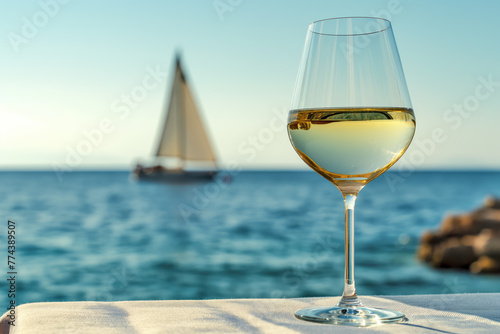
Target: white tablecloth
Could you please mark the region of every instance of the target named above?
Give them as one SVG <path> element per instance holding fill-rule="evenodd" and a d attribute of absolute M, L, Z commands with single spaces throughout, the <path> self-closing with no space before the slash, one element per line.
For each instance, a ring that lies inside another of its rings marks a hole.
<path fill-rule="evenodd" d="M 9 326 L 6 312 L 0 320 L 0 333 L 34 334 L 81 333 L 251 333 L 434 333 L 500 333 L 500 293 L 485 294 L 423 295 L 362 297 L 362 302 L 367 306 L 387 308 L 404 312 L 409 319 L 406 323 L 378 326 L 360 329 L 351 327 L 312 323 L 296 319 L 293 314 L 295 310 L 306 307 L 332 305 L 337 303 L 340 298 L 252 299 L 203 300 L 134 301 L 114 302 L 58 302 L 25 304 L 17 307 L 15 326 Z"/>

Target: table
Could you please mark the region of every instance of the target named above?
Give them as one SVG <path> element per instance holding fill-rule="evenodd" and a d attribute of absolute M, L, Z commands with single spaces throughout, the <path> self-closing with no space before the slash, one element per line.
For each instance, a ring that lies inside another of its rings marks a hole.
<path fill-rule="evenodd" d="M 8 325 L 8 311 L 0 319 L 0 334 L 9 333 L 23 334 L 94 333 L 129 333 L 133 334 L 154 333 L 345 333 L 500 333 L 500 293 L 480 294 L 422 295 L 390 296 L 362 296 L 362 302 L 368 306 L 394 309 L 404 312 L 410 321 L 404 323 L 363 328 L 358 328 L 312 323 L 296 319 L 292 313 L 299 308 L 337 304 L 339 297 L 276 299 L 179 300 L 149 301 L 95 302 L 54 302 L 25 304 L 17 307 L 15 326 Z"/>

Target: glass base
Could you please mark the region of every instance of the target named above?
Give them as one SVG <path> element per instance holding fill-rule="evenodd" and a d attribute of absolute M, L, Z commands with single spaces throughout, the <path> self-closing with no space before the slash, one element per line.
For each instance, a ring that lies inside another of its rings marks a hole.
<path fill-rule="evenodd" d="M 326 323 L 331 324 L 352 326 L 359 327 L 367 327 L 384 324 L 397 323 L 407 321 L 407 319 L 403 313 L 384 309 L 363 307 L 345 307 L 336 306 L 332 307 L 321 307 L 302 309 L 295 312 L 295 316 L 300 319 L 309 321 Z"/>

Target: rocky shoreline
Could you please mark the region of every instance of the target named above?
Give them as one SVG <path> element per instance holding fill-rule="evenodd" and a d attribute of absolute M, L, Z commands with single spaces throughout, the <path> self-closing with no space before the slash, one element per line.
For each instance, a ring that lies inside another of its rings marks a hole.
<path fill-rule="evenodd" d="M 475 274 L 490 273 L 500 273 L 500 198 L 487 197 L 483 206 L 469 213 L 457 215 L 452 215 L 445 217 L 437 231 L 427 231 L 423 233 L 417 253 L 418 258 L 437 268 L 456 268 L 465 269 Z"/>

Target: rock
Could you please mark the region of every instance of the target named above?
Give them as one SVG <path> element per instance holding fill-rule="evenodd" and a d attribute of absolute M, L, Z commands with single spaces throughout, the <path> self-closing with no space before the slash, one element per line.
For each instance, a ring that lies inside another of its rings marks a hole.
<path fill-rule="evenodd" d="M 444 238 L 440 235 L 438 235 L 431 231 L 425 231 L 421 237 L 421 243 L 427 244 L 434 245 L 441 243 L 445 238 Z"/>
<path fill-rule="evenodd" d="M 484 229 L 500 230 L 500 210 L 493 210 L 490 209 L 473 212 L 472 214 L 454 215 L 446 217 L 442 223 L 440 230 L 440 235 L 449 237 L 454 236 L 475 235 L 480 233 Z"/>
<path fill-rule="evenodd" d="M 437 268 L 461 268 L 468 269 L 475 273 L 487 273 L 500 272 L 497 267 L 500 263 L 500 198 L 487 197 L 483 206 L 469 213 L 458 215 L 452 215 L 445 217 L 438 231 L 426 231 L 422 234 L 417 252 L 418 258 Z"/>
<path fill-rule="evenodd" d="M 418 247 L 417 255 L 419 259 L 424 261 L 427 262 L 431 262 L 433 255 L 434 251 L 432 246 L 428 244 L 421 244 L 419 248 Z"/>
<path fill-rule="evenodd" d="M 477 260 L 479 258 L 476 255 L 472 246 L 462 244 L 458 238 L 451 238 L 437 246 L 432 256 L 432 260 L 431 264 L 435 267 L 446 268 L 459 268 L 468 269 L 471 263 Z"/>
<path fill-rule="evenodd" d="M 484 202 L 484 206 L 488 208 L 499 210 L 500 210 L 500 199 L 496 198 L 492 196 L 487 196 Z"/>
<path fill-rule="evenodd" d="M 486 256 L 498 261 L 500 261 L 500 233 L 489 229 L 485 229 L 475 238 L 473 246 L 476 254 Z"/>
<path fill-rule="evenodd" d="M 418 249 L 417 254 L 418 258 L 422 260 L 427 262 L 431 262 L 433 256 L 434 250 L 434 246 L 439 244 L 446 239 L 438 235 L 431 231 L 425 231 L 421 237 L 420 243 L 420 247 Z"/>
<path fill-rule="evenodd" d="M 462 236 L 466 234 L 470 234 L 471 231 L 474 230 L 473 221 L 472 217 L 469 215 L 462 215 L 458 216 L 454 215 L 446 217 L 445 218 L 441 225 L 440 231 L 442 235 L 446 235 L 447 237 L 456 236 Z"/>
<path fill-rule="evenodd" d="M 500 209 L 484 209 L 479 212 L 475 213 L 478 217 L 476 218 L 480 218 L 492 221 L 496 221 L 496 222 L 500 221 Z"/>
<path fill-rule="evenodd" d="M 481 256 L 477 261 L 473 262 L 470 266 L 470 271 L 475 274 L 492 273 L 500 273 L 500 261 L 491 258 L 487 256 Z"/>

